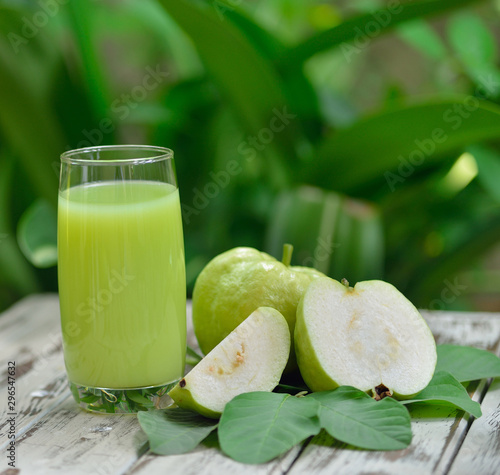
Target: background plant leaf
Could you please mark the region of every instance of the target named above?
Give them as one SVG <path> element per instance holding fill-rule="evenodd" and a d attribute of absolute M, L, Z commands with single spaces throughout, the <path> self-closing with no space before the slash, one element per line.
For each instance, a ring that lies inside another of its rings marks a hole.
<path fill-rule="evenodd" d="M 405 294 L 414 301 L 422 302 L 420 305 L 425 307 L 432 303 L 439 291 L 449 277 L 455 275 L 469 264 L 483 255 L 486 249 L 490 249 L 498 240 L 500 233 L 500 214 L 493 211 L 487 216 L 471 219 L 461 231 L 457 242 L 447 247 L 446 251 L 440 254 L 437 258 L 430 260 L 422 260 L 421 264 L 412 269 Z"/>
<path fill-rule="evenodd" d="M 474 3 L 478 3 L 477 0 L 424 0 L 418 1 L 401 3 L 377 10 L 372 13 L 360 15 L 346 20 L 339 25 L 314 35 L 286 52 L 278 61 L 283 64 L 291 64 L 305 61 L 316 54 L 341 44 L 350 42 L 359 36 L 361 41 L 371 38 L 367 32 L 362 37 L 362 32 L 373 31 L 373 27 L 367 29 L 367 25 L 375 22 L 378 27 L 377 33 L 370 36 L 377 37 L 382 33 L 404 22 L 422 17 L 439 14 L 447 10 Z"/>
<path fill-rule="evenodd" d="M 315 399 L 320 405 L 319 417 L 321 425 L 331 436 L 340 441 L 359 447 L 372 450 L 402 450 L 410 444 L 412 437 L 410 418 L 408 411 L 398 402 L 390 397 L 377 402 L 364 392 L 350 386 L 342 386 L 333 391 L 325 391 L 313 393 L 305 397 Z"/>
<path fill-rule="evenodd" d="M 420 403 L 442 405 L 450 405 L 455 406 L 471 414 L 476 417 L 480 417 L 482 413 L 480 406 L 477 402 L 472 401 L 466 390 L 453 375 L 445 371 L 440 371 L 435 373 L 431 381 L 427 387 L 411 399 L 400 401 L 404 404 Z"/>
<path fill-rule="evenodd" d="M 500 107 L 491 103 L 467 96 L 458 97 L 451 99 L 438 99 L 424 103 L 395 107 L 359 121 L 349 128 L 335 133 L 323 143 L 318 153 L 316 166 L 308 171 L 308 179 L 327 189 L 332 189 L 349 193 L 365 192 L 370 184 L 378 189 L 389 193 L 411 179 L 415 171 L 418 173 L 433 165 L 441 164 L 451 152 L 458 152 L 466 146 L 478 141 L 496 138 L 500 132 Z M 457 110 L 463 111 L 464 118 L 458 114 Z"/>
<path fill-rule="evenodd" d="M 25 212 L 21 218 L 18 225 L 17 236 L 19 245 L 26 258 L 35 266 L 42 268 L 53 266 L 57 263 L 57 219 L 56 212 L 52 205 L 45 200 L 41 199 L 37 199 Z"/>
<path fill-rule="evenodd" d="M 285 67 L 278 68 L 277 72 L 282 80 L 281 87 L 291 110 L 297 115 L 296 120 L 300 121 L 303 129 L 309 139 L 315 142 L 321 137 L 321 125 L 318 98 L 316 92 L 300 64 L 290 64 Z M 256 49 L 271 63 L 286 52 L 287 48 L 277 37 L 243 14 L 236 9 L 232 8 L 224 12 L 224 17 L 240 29 L 253 44 Z"/>
<path fill-rule="evenodd" d="M 70 2 L 68 6 L 69 18 L 72 24 L 75 40 L 75 44 L 79 51 L 81 62 L 81 66 L 85 72 L 83 76 L 87 82 L 86 87 L 87 87 L 88 97 L 92 105 L 92 109 L 96 119 L 99 120 L 108 116 L 108 109 L 112 97 L 109 84 L 103 62 L 100 56 L 99 46 L 96 42 L 98 38 L 94 31 L 94 20 L 98 18 L 92 10 L 86 5 L 80 2 Z M 92 143 L 92 145 L 100 145 L 100 143 Z"/>
<path fill-rule="evenodd" d="M 492 148 L 484 145 L 473 145 L 467 149 L 474 157 L 477 164 L 478 172 L 477 178 L 481 185 L 490 196 L 500 205 L 500 188 L 498 185 L 500 182 L 500 154 Z"/>
<path fill-rule="evenodd" d="M 40 290 L 33 271 L 19 249 L 15 237 L 11 224 L 11 208 L 10 195 L 13 178 L 13 160 L 3 155 L 0 159 L 0 285 L 0 306 L 4 302 L 8 302 L 9 300 L 7 293 L 12 292 L 18 295 L 25 293 L 36 292 Z"/>
<path fill-rule="evenodd" d="M 22 163 L 30 181 L 33 187 L 40 196 L 55 204 L 57 199 L 58 178 L 50 165 L 58 160 L 64 148 L 64 139 L 53 111 L 47 104 L 47 98 L 41 98 L 37 96 L 37 91 L 26 81 L 20 72 L 7 68 L 0 75 L 0 125 L 4 139 Z M 0 58 L 1 62 L 11 53 L 7 46 L 0 41 Z"/>
<path fill-rule="evenodd" d="M 447 28 L 447 35 L 454 52 L 461 62 L 465 70 L 473 82 L 480 85 L 482 81 L 486 77 L 490 77 L 495 80 L 496 88 L 493 95 L 497 96 L 500 91 L 498 84 L 500 77 L 500 70 L 496 67 L 497 55 L 496 39 L 480 17 L 471 11 L 454 13 L 448 21 Z"/>
<path fill-rule="evenodd" d="M 406 23 L 398 28 L 398 33 L 404 40 L 429 57 L 435 60 L 445 60 L 447 52 L 443 42 L 437 33 L 424 19 L 417 19 Z"/>
<path fill-rule="evenodd" d="M 446 344 L 441 345 L 437 345 L 438 360 L 437 361 L 436 372 L 445 371 L 449 373 L 460 382 L 470 381 L 485 378 L 500 377 L 500 358 L 494 354 L 488 351 L 476 348 L 465 346 Z"/>
<path fill-rule="evenodd" d="M 252 392 L 237 396 L 227 404 L 221 417 L 218 431 L 221 450 L 235 460 L 244 463 L 255 464 L 264 463 L 280 455 L 308 437 L 319 433 L 320 427 L 317 415 L 318 405 L 314 400 L 307 398 L 298 398 L 288 394 L 261 392 Z"/>
<path fill-rule="evenodd" d="M 355 200 L 334 192 L 330 192 L 311 186 L 303 186 L 298 188 L 284 191 L 278 195 L 271 213 L 270 225 L 266 234 L 266 252 L 274 256 L 279 256 L 284 241 L 294 245 L 293 263 L 302 266 L 310 266 L 338 280 L 345 278 L 353 282 L 381 277 L 383 270 L 384 244 L 384 231 L 380 211 L 374 204 L 359 200 Z"/>
<path fill-rule="evenodd" d="M 207 68 L 222 94 L 227 97 L 247 132 L 255 137 L 264 128 L 268 128 L 276 110 L 296 114 L 295 112 L 287 108 L 287 102 L 283 93 L 279 76 L 272 64 L 263 57 L 255 47 L 237 28 L 227 21 L 221 21 L 210 7 L 192 3 L 184 0 L 159 0 L 168 12 L 194 41 L 198 51 Z M 288 171 L 284 159 L 293 161 L 297 154 L 293 145 L 300 132 L 297 120 L 291 120 L 282 130 L 275 134 L 273 138 L 262 151 L 268 159 L 267 164 L 270 168 L 269 176 L 277 183 L 283 184 L 287 182 Z"/>
<path fill-rule="evenodd" d="M 217 427 L 218 422 L 204 417 L 191 411 L 175 408 L 176 409 L 157 410 L 138 413 L 138 419 L 141 427 L 148 436 L 151 451 L 157 454 L 164 455 L 169 455 L 186 453 L 192 450 Z"/>

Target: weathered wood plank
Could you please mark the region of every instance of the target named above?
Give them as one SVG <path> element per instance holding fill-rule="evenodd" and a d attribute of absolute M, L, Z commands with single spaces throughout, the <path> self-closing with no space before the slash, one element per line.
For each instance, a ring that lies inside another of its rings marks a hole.
<path fill-rule="evenodd" d="M 57 295 L 50 294 L 30 297 L 15 305 L 0 317 L 0 356 L 1 368 L 0 387 L 2 388 L 0 406 L 2 413 L 0 421 L 0 448 L 3 449 L 8 443 L 6 432 L 9 428 L 6 415 L 7 411 L 6 383 L 7 379 L 7 361 L 15 361 L 16 370 L 15 381 L 16 435 L 20 436 L 30 429 L 34 424 L 46 416 L 69 396 L 62 353 L 61 336 L 59 325 L 59 312 Z"/>
<path fill-rule="evenodd" d="M 59 318 L 59 306 L 57 294 L 47 294 L 27 297 L 12 307 L 0 316 L 0 361 L 1 365 L 0 372 L 0 388 L 5 386 L 7 378 L 7 361 L 16 361 L 16 377 L 18 378 L 35 367 L 40 372 L 49 363 L 51 358 L 56 357 L 62 348 Z"/>
<path fill-rule="evenodd" d="M 450 475 L 468 474 L 472 473 L 489 474 L 493 475 L 500 473 L 500 377 L 486 383 L 484 398 L 481 402 L 481 407 L 483 415 L 478 419 L 474 419 L 463 442 L 460 446 L 457 453 L 452 459 L 451 464 Z M 500 341 L 497 340 L 496 346 L 492 345 L 491 350 L 500 356 Z M 489 324 L 494 325 L 494 320 L 490 320 Z"/>
<path fill-rule="evenodd" d="M 457 424 L 452 432 L 452 436 L 448 439 L 447 443 L 442 452 L 439 461 L 434 470 L 434 473 L 439 474 L 447 474 L 454 459 L 460 447 L 467 436 L 470 426 L 474 420 L 474 417 L 467 414 L 463 414 L 462 417 L 457 418 Z M 472 400 L 481 403 L 483 397 L 488 385 L 487 380 L 482 380 L 478 383 L 471 383 L 471 388 L 469 388 L 469 393 L 473 393 L 471 396 Z"/>
<path fill-rule="evenodd" d="M 139 459 L 139 460 L 125 475 L 197 475 L 201 474 L 206 475 L 261 475 L 265 474 L 274 475 L 286 473 L 289 468 L 299 453 L 300 448 L 296 447 L 280 458 L 266 464 L 256 465 L 246 465 L 236 462 L 222 454 L 218 449 L 204 447 L 200 446 L 194 451 L 187 454 L 166 456 L 156 456 L 152 454 L 147 454 Z"/>
<path fill-rule="evenodd" d="M 292 466 L 290 475 L 304 473 L 313 474 L 326 472 L 348 474 L 372 473 L 418 475 L 425 473 L 445 473 L 450 460 L 458 450 L 458 446 L 467 435 L 468 423 L 461 412 L 445 408 L 428 408 L 421 406 L 412 409 L 412 425 L 413 437 L 412 444 L 406 450 L 390 452 L 367 452 L 343 448 L 327 437 L 317 443 L 310 443 Z M 498 347 L 500 339 L 500 314 L 483 314 L 436 312 L 423 312 L 438 343 L 449 343 L 474 346 L 494 350 Z M 480 395 L 478 390 L 472 397 L 477 400 Z"/>
<path fill-rule="evenodd" d="M 500 445 L 499 384 L 496 380 L 483 401 L 483 417 L 473 422 L 470 428 L 459 412 L 439 408 L 414 409 L 414 440 L 408 450 L 396 452 L 368 452 L 339 447 L 331 447 L 332 442 L 328 438 L 309 444 L 299 457 L 300 448 L 295 448 L 281 458 L 268 464 L 257 466 L 245 466 L 232 461 L 213 448 L 201 447 L 191 454 L 163 457 L 140 453 L 145 440 L 136 418 L 132 416 L 97 415 L 84 412 L 75 405 L 67 389 L 60 340 L 58 301 L 55 295 L 29 297 L 0 316 L 0 358 L 3 365 L 0 374 L 5 380 L 6 362 L 14 357 L 22 370 L 16 381 L 19 412 L 17 431 L 18 467 L 22 473 L 63 473 L 132 474 L 181 473 L 185 475 L 203 473 L 223 474 L 227 472 L 260 473 L 286 473 L 291 466 L 291 473 L 405 473 L 405 475 L 427 473 L 446 473 L 451 459 L 458 452 L 457 460 L 451 467 L 451 473 L 490 473 Z M 475 346 L 492 350 L 499 350 L 500 314 L 462 314 L 443 312 L 432 312 L 425 315 L 438 341 Z M 3 416 L 0 422 L 0 445 L 4 448 L 5 425 Z M 197 347 L 195 338 L 190 330 L 189 346 Z M 479 388 L 473 398 L 479 398 Z M 2 393 L 1 408 L 5 400 Z M 443 421 L 442 417 L 452 415 Z"/>
<path fill-rule="evenodd" d="M 446 343 L 476 347 L 495 352 L 497 348 L 500 337 L 500 313 L 447 312 L 428 312 L 422 311 L 422 314 L 428 323 L 435 337 L 437 343 L 442 344 Z"/>
<path fill-rule="evenodd" d="M 132 415 L 101 415 L 88 413 L 77 407 L 72 398 L 68 399 L 52 411 L 49 417 L 42 418 L 17 440 L 17 467 L 23 473 L 30 474 L 39 473 L 83 475 L 96 474 L 120 474 L 126 472 L 129 467 L 135 463 L 145 443 L 136 417 Z"/>
<path fill-rule="evenodd" d="M 474 420 L 466 437 L 451 465 L 450 475 L 475 474 L 494 475 L 500 473 L 500 378 L 496 378 L 492 383 L 487 392 L 484 399 L 481 404 L 483 414 L 481 418 Z"/>
<path fill-rule="evenodd" d="M 15 384 L 16 390 L 15 400 L 16 412 L 16 435 L 21 436 L 40 420 L 50 416 L 53 411 L 70 396 L 62 355 L 60 352 L 56 358 L 51 358 L 50 364 L 41 371 L 37 371 L 34 367 L 17 379 Z M 2 391 L 2 415 L 0 421 L 0 449 L 4 448 L 8 442 L 5 438 L 5 434 L 9 427 L 7 417 L 6 396 L 6 391 Z"/>
<path fill-rule="evenodd" d="M 481 402 L 482 416 L 479 420 L 472 417 L 470 421 L 465 418 L 459 422 L 460 430 L 456 432 L 456 436 L 443 453 L 442 457 L 436 469 L 436 473 L 470 474 L 470 470 L 474 467 L 474 473 L 500 473 L 500 409 L 500 391 L 494 384 L 490 386 L 490 381 L 482 380 L 471 399 Z M 472 333 L 471 327 L 478 329 L 470 336 L 471 340 L 476 335 L 482 335 L 479 340 L 472 342 L 470 346 L 486 349 L 500 356 L 500 338 L 496 338 L 500 333 L 500 314 L 474 314 L 468 313 L 459 323 L 465 328 L 459 332 L 468 331 Z M 451 328 L 457 324 L 457 316 L 451 321 L 446 314 L 441 323 Z M 482 443 L 475 443 L 482 439 Z M 458 455 L 459 462 L 455 461 Z M 467 320 L 466 325 L 463 320 Z"/>

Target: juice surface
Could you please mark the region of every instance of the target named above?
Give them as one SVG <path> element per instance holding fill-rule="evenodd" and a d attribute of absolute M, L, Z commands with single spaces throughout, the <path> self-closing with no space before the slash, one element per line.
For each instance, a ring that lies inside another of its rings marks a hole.
<path fill-rule="evenodd" d="M 74 186 L 60 193 L 58 211 L 59 287 L 65 363 L 70 381 L 83 386 L 117 389 L 159 386 L 183 377 L 186 341 L 186 299 L 184 253 L 181 214 L 178 190 L 172 185 L 157 182 L 139 181 L 124 181 Z"/>

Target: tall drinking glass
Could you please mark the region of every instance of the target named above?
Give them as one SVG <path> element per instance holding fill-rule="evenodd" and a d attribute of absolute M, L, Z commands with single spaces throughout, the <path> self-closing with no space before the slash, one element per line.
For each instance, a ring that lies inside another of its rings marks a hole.
<path fill-rule="evenodd" d="M 58 211 L 58 278 L 65 364 L 73 395 L 78 403 L 87 410 L 103 412 L 135 412 L 153 407 L 164 407 L 168 399 L 165 394 L 171 385 L 183 376 L 186 345 L 186 296 L 184 251 L 180 203 L 172 151 L 161 147 L 125 145 L 96 147 L 74 150 L 62 154 Z"/>

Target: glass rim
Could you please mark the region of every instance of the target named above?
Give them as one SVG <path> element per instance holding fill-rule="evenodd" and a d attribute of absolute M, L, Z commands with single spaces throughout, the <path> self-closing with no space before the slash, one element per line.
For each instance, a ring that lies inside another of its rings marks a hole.
<path fill-rule="evenodd" d="M 143 145 L 125 144 L 123 145 L 107 145 L 86 147 L 65 151 L 60 156 L 61 162 L 73 164 L 100 166 L 107 166 L 125 165 L 149 163 L 173 159 L 174 154 L 171 149 L 165 147 L 150 145 Z M 113 151 L 130 151 L 135 149 L 139 152 L 137 157 L 127 158 L 108 159 L 92 158 L 94 154 L 101 152 Z M 141 153 L 148 152 L 151 156 L 140 156 Z M 87 159 L 81 157 L 86 154 L 90 155 Z"/>

